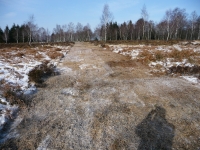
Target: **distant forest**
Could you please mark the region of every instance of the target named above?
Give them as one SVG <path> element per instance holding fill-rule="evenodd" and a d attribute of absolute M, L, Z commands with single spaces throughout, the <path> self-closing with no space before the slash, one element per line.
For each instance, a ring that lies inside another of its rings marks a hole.
<path fill-rule="evenodd" d="M 100 23 L 93 32 L 89 24 L 83 25 L 80 23 L 75 24 L 71 22 L 65 25 L 56 25 L 52 32 L 42 27 L 38 27 L 34 20 L 34 15 L 30 16 L 28 20 L 24 24 L 20 25 L 13 24 L 11 28 L 7 26 L 3 29 L 0 28 L 0 43 L 12 43 L 51 42 L 81 41 L 100 40 L 156 40 L 200 40 L 200 17 L 194 10 L 191 14 L 187 14 L 185 9 L 176 8 L 167 10 L 164 15 L 162 20 L 158 24 L 154 21 L 149 19 L 149 15 L 145 6 L 141 10 L 141 17 L 136 22 L 130 21 L 132 20 L 120 24 L 113 20 L 113 15 L 110 11 L 108 5 L 105 5 L 103 9 L 102 15 L 100 21 Z"/>

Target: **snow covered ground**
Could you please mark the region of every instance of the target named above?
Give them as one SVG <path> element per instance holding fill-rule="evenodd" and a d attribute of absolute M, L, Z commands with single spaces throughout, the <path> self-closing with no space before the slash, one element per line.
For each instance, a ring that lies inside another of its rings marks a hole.
<path fill-rule="evenodd" d="M 156 46 L 146 45 L 125 45 L 121 44 L 117 45 L 108 45 L 111 50 L 115 53 L 118 53 L 126 56 L 130 56 L 132 60 L 143 60 L 147 59 L 148 64 L 151 69 L 150 73 L 151 72 L 156 73 L 165 73 L 169 71 L 171 67 L 178 67 L 178 66 L 191 68 L 195 66 L 200 66 L 200 41 L 194 41 L 192 42 L 184 42 L 172 45 L 173 46 L 163 45 Z M 181 75 L 181 77 L 188 81 L 192 83 L 199 84 L 200 82 L 200 71 L 198 72 L 199 76 L 199 78 L 196 77 L 189 72 L 185 74 Z"/>
<path fill-rule="evenodd" d="M 29 83 L 29 80 L 28 73 L 37 66 L 41 64 L 45 61 L 49 61 L 49 64 L 54 64 L 52 65 L 57 66 L 61 58 L 62 57 L 66 55 L 69 50 L 70 46 L 52 46 L 44 47 L 46 46 L 42 46 L 40 47 L 23 49 L 15 48 L 6 48 L 0 49 L 0 80 L 1 84 L 0 86 L 2 90 L 6 84 L 7 85 L 8 85 L 16 87 L 20 87 L 21 91 L 25 94 L 30 94 L 35 91 L 36 91 L 36 86 L 35 88 L 34 83 Z M 7 120 L 12 119 L 12 117 L 14 110 L 16 110 L 18 106 L 11 106 L 7 100 L 2 95 L 3 91 L 0 91 L 0 130 L 2 129 L 5 124 Z"/>

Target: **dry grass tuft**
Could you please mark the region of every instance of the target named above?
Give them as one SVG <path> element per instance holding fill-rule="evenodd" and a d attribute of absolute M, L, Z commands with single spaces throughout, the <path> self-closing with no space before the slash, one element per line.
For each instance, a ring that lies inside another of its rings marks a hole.
<path fill-rule="evenodd" d="M 5 97 L 7 101 L 8 101 L 10 105 L 18 105 L 20 107 L 24 107 L 25 105 L 25 101 L 26 100 L 22 99 L 22 94 L 20 92 L 21 90 L 19 86 L 13 86 L 9 84 L 4 84 L 6 85 L 1 86 L 1 90 L 3 91 L 3 97 Z"/>
<path fill-rule="evenodd" d="M 184 50 L 180 51 L 175 49 L 173 50 L 167 54 L 167 57 L 170 58 L 174 58 L 175 61 L 182 61 L 182 59 L 186 59 L 190 58 L 191 60 L 191 57 L 200 55 L 192 50 Z"/>
<path fill-rule="evenodd" d="M 49 51 L 51 52 L 47 52 L 47 54 L 51 59 L 55 59 L 64 57 L 65 56 L 61 53 L 56 51 Z"/>
<path fill-rule="evenodd" d="M 137 65 L 135 60 L 125 60 L 121 61 L 110 61 L 106 63 L 111 67 L 133 67 L 137 66 Z"/>
<path fill-rule="evenodd" d="M 25 57 L 25 53 L 23 52 L 19 52 L 14 56 L 22 58 L 24 55 Z"/>
<path fill-rule="evenodd" d="M 56 47 L 55 51 L 61 51 L 63 49 L 57 48 Z"/>
<path fill-rule="evenodd" d="M 151 52 L 147 50 L 144 50 L 140 52 L 138 58 L 137 62 L 138 61 L 141 62 L 143 64 L 148 64 L 152 61 L 155 61 L 155 57 L 154 56 L 152 52 L 151 54 Z"/>
<path fill-rule="evenodd" d="M 34 57 L 35 58 L 39 60 L 40 60 L 45 57 L 41 54 L 36 53 Z"/>

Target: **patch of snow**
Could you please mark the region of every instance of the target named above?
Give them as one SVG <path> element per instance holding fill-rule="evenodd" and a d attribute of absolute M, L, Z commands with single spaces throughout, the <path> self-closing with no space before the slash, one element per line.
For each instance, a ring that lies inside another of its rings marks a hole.
<path fill-rule="evenodd" d="M 50 51 L 48 50 L 43 51 L 38 48 L 33 48 L 38 51 L 37 52 L 32 54 L 33 53 L 27 53 L 27 55 L 25 50 L 23 50 L 14 52 L 12 51 L 6 52 L 5 51 L 6 55 L 1 55 L 0 58 L 0 80 L 3 80 L 5 84 L 9 84 L 15 86 L 19 86 L 24 94 L 27 95 L 37 92 L 37 90 L 34 84 L 29 85 L 29 78 L 28 76 L 29 72 L 37 66 L 41 64 L 42 64 L 42 62 L 47 60 L 51 62 L 50 63 L 57 66 L 60 60 L 59 59 L 51 60 L 49 56 L 48 57 L 46 53 Z M 1 94 L 0 96 L 0 130 L 2 129 L 8 119 L 9 120 L 11 116 L 12 118 L 13 111 L 19 107 L 16 106 L 12 106 L 7 102 L 5 98 L 1 97 Z M 69 50 L 69 46 L 53 46 L 51 47 L 59 48 L 61 49 L 60 53 L 66 54 Z M 17 52 L 21 52 L 25 53 L 25 55 L 21 57 L 16 56 Z M 35 59 L 35 55 L 39 54 L 43 56 L 40 58 Z M 3 89 L 3 83 L 1 86 L 2 86 Z"/>
<path fill-rule="evenodd" d="M 79 66 L 81 70 L 86 68 L 91 65 L 88 64 L 82 64 Z"/>
<path fill-rule="evenodd" d="M 150 66 L 154 66 L 159 65 L 164 66 L 164 63 L 161 61 L 155 61 L 157 62 L 152 62 L 148 65 Z"/>
<path fill-rule="evenodd" d="M 113 52 L 118 53 L 124 50 L 121 48 L 115 48 L 113 51 Z"/>
<path fill-rule="evenodd" d="M 9 104 L 6 100 L 5 98 L 1 97 L 0 98 L 0 102 L 6 103 L 7 106 Z"/>
<path fill-rule="evenodd" d="M 138 57 L 137 56 L 139 55 L 139 50 L 132 50 L 130 54 L 132 58 L 130 59 L 134 59 Z"/>
<path fill-rule="evenodd" d="M 66 88 L 62 90 L 61 93 L 61 94 L 68 95 L 77 96 L 79 93 L 79 91 L 73 88 Z"/>
<path fill-rule="evenodd" d="M 64 66 L 65 67 L 59 67 L 59 69 L 55 69 L 59 72 L 62 71 L 62 72 L 66 71 L 64 72 L 72 72 L 72 69 L 68 67 Z"/>
<path fill-rule="evenodd" d="M 6 101 L 6 105 L 0 103 L 0 132 L 1 130 L 7 121 L 7 120 L 12 119 L 13 112 L 18 108 L 18 107 L 14 105 L 14 106 L 9 105 L 8 101 L 7 103 Z M 4 98 L 0 98 L 1 101 L 4 102 L 5 102 L 5 99 Z"/>
<path fill-rule="evenodd" d="M 191 76 L 180 76 L 190 82 L 195 83 L 195 84 L 199 83 L 199 79 L 195 77 Z"/>
<path fill-rule="evenodd" d="M 31 95 L 37 92 L 37 88 L 33 85 L 30 85 L 32 86 L 28 88 L 23 92 L 24 94 L 25 95 Z"/>
<path fill-rule="evenodd" d="M 174 48 L 179 51 L 182 51 L 182 48 L 178 45 L 173 45 Z"/>
<path fill-rule="evenodd" d="M 39 150 L 46 150 L 48 145 L 49 145 L 50 139 L 51 138 L 50 135 L 47 135 L 44 140 L 40 143 L 38 148 L 36 149 Z"/>
<path fill-rule="evenodd" d="M 190 42 L 195 45 L 197 44 L 200 44 L 200 41 L 193 41 L 195 42 Z"/>

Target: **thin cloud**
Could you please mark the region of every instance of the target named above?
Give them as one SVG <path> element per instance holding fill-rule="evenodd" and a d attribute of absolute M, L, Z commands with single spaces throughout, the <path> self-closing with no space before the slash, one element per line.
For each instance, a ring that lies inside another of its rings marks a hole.
<path fill-rule="evenodd" d="M 14 12 L 10 12 L 4 15 L 6 16 L 4 17 L 11 18 L 16 16 L 16 13 Z"/>

